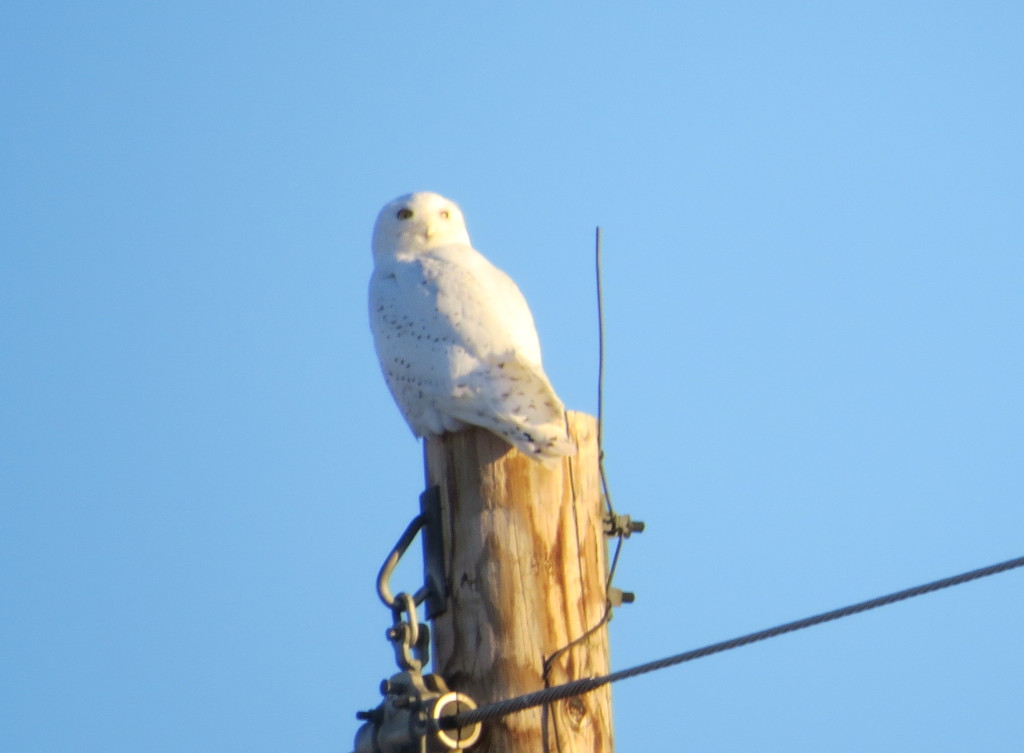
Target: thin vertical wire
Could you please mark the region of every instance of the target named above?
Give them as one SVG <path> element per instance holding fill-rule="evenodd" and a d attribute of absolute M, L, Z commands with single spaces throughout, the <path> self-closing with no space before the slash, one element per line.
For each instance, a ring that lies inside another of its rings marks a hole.
<path fill-rule="evenodd" d="M 597 302 L 598 334 L 597 426 L 598 458 L 599 471 L 603 498 L 609 514 L 614 516 L 604 469 L 603 430 L 604 335 L 603 304 L 601 278 L 601 230 L 599 226 L 595 229 L 595 267 Z M 606 579 L 606 593 L 604 613 L 598 622 L 582 634 L 554 652 L 544 660 L 542 679 L 547 685 L 548 675 L 555 660 L 572 648 L 589 639 L 595 632 L 608 623 L 612 615 L 612 602 L 608 596 L 621 550 L 623 537 L 620 533 Z"/>
<path fill-rule="evenodd" d="M 595 232 L 595 265 L 598 329 L 598 379 L 597 392 L 598 440 L 599 456 L 603 458 L 603 392 L 604 370 L 604 330 L 601 261 L 601 228 L 597 226 Z"/>
<path fill-rule="evenodd" d="M 604 323 L 601 262 L 601 229 L 598 225 L 595 230 L 595 265 L 598 329 L 598 349 L 597 424 L 597 430 L 599 470 L 603 495 L 608 513 L 614 516 L 614 511 L 608 487 L 604 465 L 603 424 L 603 415 L 604 353 Z"/>

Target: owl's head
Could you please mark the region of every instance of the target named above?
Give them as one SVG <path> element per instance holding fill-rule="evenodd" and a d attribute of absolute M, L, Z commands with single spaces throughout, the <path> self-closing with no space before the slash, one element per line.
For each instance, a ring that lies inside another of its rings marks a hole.
<path fill-rule="evenodd" d="M 378 215 L 373 233 L 372 245 L 374 256 L 392 255 L 398 252 L 410 252 L 425 251 L 436 247 L 453 244 L 471 245 L 462 212 L 456 203 L 435 193 L 427 192 L 417 192 L 400 197 L 387 204 Z"/>

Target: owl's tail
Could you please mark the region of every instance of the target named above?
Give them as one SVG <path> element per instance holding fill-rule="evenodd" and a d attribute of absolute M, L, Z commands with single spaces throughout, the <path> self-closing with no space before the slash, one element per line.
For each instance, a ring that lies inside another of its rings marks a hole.
<path fill-rule="evenodd" d="M 485 428 L 503 438 L 526 456 L 550 468 L 557 465 L 561 457 L 576 455 L 577 447 L 568 435 L 564 407 L 540 366 L 525 361 L 513 354 L 492 358 L 487 364 L 485 385 L 490 404 L 496 408 L 491 412 L 474 411 L 467 415 L 457 415 L 459 419 Z"/>
<path fill-rule="evenodd" d="M 578 449 L 567 433 L 564 412 L 558 422 L 539 426 L 523 427 L 513 425 L 494 431 L 518 449 L 520 453 L 550 468 L 557 466 L 562 457 L 575 455 Z"/>

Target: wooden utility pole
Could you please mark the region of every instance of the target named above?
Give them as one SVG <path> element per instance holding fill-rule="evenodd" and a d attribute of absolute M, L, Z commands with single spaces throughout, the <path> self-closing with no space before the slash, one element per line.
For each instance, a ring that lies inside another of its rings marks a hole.
<path fill-rule="evenodd" d="M 480 428 L 429 440 L 425 448 L 427 484 L 440 486 L 446 579 L 449 592 L 447 610 L 434 620 L 434 669 L 454 689 L 468 693 L 480 706 L 579 678 L 605 674 L 610 670 L 606 624 L 569 650 L 559 651 L 602 621 L 606 607 L 606 555 L 599 473 L 596 419 L 585 414 L 569 412 L 569 430 L 580 451 L 550 470 L 510 449 L 509 444 Z M 608 686 L 588 694 L 485 723 L 479 753 L 612 753 L 611 691 Z"/>

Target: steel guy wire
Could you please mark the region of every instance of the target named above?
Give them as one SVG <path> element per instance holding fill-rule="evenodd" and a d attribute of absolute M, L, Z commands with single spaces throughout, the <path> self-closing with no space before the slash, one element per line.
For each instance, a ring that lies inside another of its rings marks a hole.
<path fill-rule="evenodd" d="M 441 728 L 450 729 L 505 716 L 521 711 L 590 692 L 605 685 L 672 666 L 839 619 L 912 598 L 1024 566 L 1024 556 L 889 594 L 721 642 L 601 676 L 584 678 L 517 697 L 489 704 L 444 718 L 438 722 Z"/>

